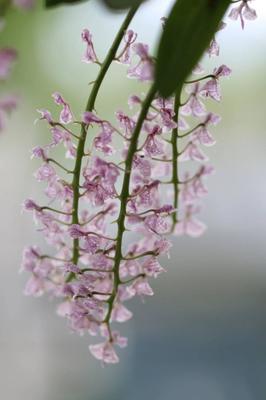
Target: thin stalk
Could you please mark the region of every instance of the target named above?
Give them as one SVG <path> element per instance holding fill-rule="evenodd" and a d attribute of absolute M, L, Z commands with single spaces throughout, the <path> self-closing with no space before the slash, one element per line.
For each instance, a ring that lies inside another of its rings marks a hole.
<path fill-rule="evenodd" d="M 123 237 L 126 229 L 125 227 L 126 209 L 128 200 L 130 196 L 129 192 L 131 173 L 132 165 L 134 156 L 137 150 L 139 137 L 143 123 L 144 122 L 151 104 L 154 98 L 156 93 L 156 88 L 154 84 L 150 89 L 143 103 L 141 111 L 133 133 L 131 139 L 130 145 L 129 147 L 125 164 L 125 171 L 120 198 L 120 210 L 119 215 L 117 221 L 118 230 L 117 231 L 117 237 L 116 248 L 114 258 L 114 265 L 113 269 L 114 273 L 114 281 L 112 294 L 108 301 L 108 310 L 104 322 L 109 326 L 112 311 L 114 302 L 116 297 L 119 285 L 121 283 L 120 279 L 119 270 L 121 262 L 123 259 L 122 251 Z M 112 338 L 110 335 L 110 341 Z"/>
<path fill-rule="evenodd" d="M 93 85 L 86 107 L 85 111 L 93 111 L 95 106 L 96 99 L 100 88 L 108 70 L 111 64 L 114 59 L 120 44 L 128 27 L 134 16 L 139 6 L 134 6 L 128 13 L 102 65 L 98 75 Z M 72 184 L 73 192 L 73 205 L 72 224 L 79 224 L 79 201 L 80 195 L 79 191 L 82 162 L 84 155 L 84 150 L 87 134 L 87 130 L 86 126 L 83 122 L 81 125 L 81 134 L 78 142 L 77 153 Z M 79 239 L 74 239 L 73 244 L 73 249 L 72 260 L 73 264 L 77 264 L 79 259 Z M 71 281 L 75 275 L 72 273 L 68 276 L 67 281 Z"/>
<path fill-rule="evenodd" d="M 171 140 L 172 146 L 172 180 L 174 192 L 174 209 L 177 210 L 178 208 L 179 186 L 179 177 L 178 158 L 179 154 L 178 147 L 178 138 L 179 132 L 178 127 L 179 111 L 181 104 L 181 96 L 182 86 L 180 86 L 180 87 L 176 93 L 175 98 L 175 114 L 174 121 L 176 122 L 177 126 L 177 127 L 173 129 L 172 134 Z M 177 211 L 172 214 L 172 216 L 173 224 L 172 229 L 173 231 L 178 221 L 178 215 Z"/>

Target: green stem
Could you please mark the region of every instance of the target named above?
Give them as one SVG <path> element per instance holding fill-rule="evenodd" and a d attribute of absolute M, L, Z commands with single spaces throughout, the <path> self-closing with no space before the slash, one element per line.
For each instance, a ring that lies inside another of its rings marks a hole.
<path fill-rule="evenodd" d="M 125 171 L 120 198 L 120 210 L 119 215 L 117 221 L 118 230 L 117 231 L 117 236 L 116 249 L 114 257 L 114 265 L 113 269 L 114 273 L 114 282 L 112 294 L 109 299 L 108 302 L 109 305 L 107 314 L 104 321 L 109 326 L 112 311 L 114 302 L 116 297 L 119 285 L 121 283 L 119 274 L 119 270 L 120 264 L 123 259 L 122 251 L 123 237 L 125 230 L 125 223 L 127 203 L 129 198 L 129 192 L 131 173 L 132 165 L 134 156 L 137 150 L 138 142 L 139 137 L 143 123 L 146 117 L 151 104 L 154 98 L 156 93 L 156 88 L 154 84 L 150 89 L 142 105 L 141 111 L 133 133 L 131 139 L 129 147 L 125 164 Z"/>
<path fill-rule="evenodd" d="M 177 211 L 178 205 L 179 189 L 179 182 L 178 159 L 179 154 L 178 147 L 178 127 L 179 111 L 181 104 L 181 98 L 182 86 L 180 86 L 177 91 L 175 97 L 175 114 L 174 121 L 176 122 L 177 126 L 177 127 L 173 129 L 172 134 L 171 140 L 172 146 L 172 180 L 174 192 L 174 207 Z M 172 215 L 173 224 L 172 229 L 173 231 L 178 221 L 178 214 L 176 210 Z"/>
<path fill-rule="evenodd" d="M 98 93 L 102 83 L 109 68 L 111 64 L 115 57 L 117 51 L 127 29 L 137 10 L 139 6 L 134 6 L 128 13 L 107 55 L 102 65 L 97 78 L 94 84 L 87 103 L 85 111 L 93 111 Z M 78 143 L 76 160 L 74 170 L 74 174 L 72 183 L 73 193 L 73 205 L 72 224 L 79 224 L 79 201 L 80 195 L 79 191 L 82 162 L 84 155 L 84 150 L 87 134 L 86 124 L 82 123 L 81 126 L 81 133 L 80 138 Z M 73 249 L 72 260 L 73 264 L 77 265 L 79 258 L 79 239 L 74 239 L 73 244 Z M 67 282 L 71 281 L 75 275 L 72 272 L 68 277 Z"/>

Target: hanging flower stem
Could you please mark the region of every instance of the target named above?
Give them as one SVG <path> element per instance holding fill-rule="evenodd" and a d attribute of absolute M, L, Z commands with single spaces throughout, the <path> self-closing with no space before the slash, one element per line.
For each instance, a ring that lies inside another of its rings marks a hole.
<path fill-rule="evenodd" d="M 146 117 L 151 104 L 154 98 L 156 93 L 156 88 L 154 84 L 150 89 L 142 106 L 141 112 L 138 119 L 137 123 L 131 138 L 130 144 L 127 155 L 125 166 L 126 173 L 125 171 L 120 198 L 120 210 L 117 222 L 118 229 L 117 234 L 116 249 L 114 259 L 114 282 L 113 291 L 108 301 L 109 305 L 108 311 L 104 322 L 105 322 L 109 325 L 114 302 L 116 297 L 119 285 L 121 283 L 119 275 L 119 270 L 120 264 L 123 258 L 122 252 L 123 236 L 126 228 L 125 227 L 126 210 L 127 204 L 129 197 L 129 193 L 130 181 L 133 159 L 138 147 L 138 141 L 142 126 L 144 121 Z"/>
<path fill-rule="evenodd" d="M 172 146 L 172 179 L 174 194 L 174 209 L 177 210 L 178 208 L 179 186 L 179 177 L 178 158 L 179 154 L 178 147 L 178 138 L 179 132 L 178 127 L 179 112 L 181 104 L 181 100 L 182 84 L 177 91 L 175 97 L 175 102 L 174 109 L 175 113 L 174 120 L 178 126 L 173 129 L 172 134 L 171 140 Z M 172 227 L 172 231 L 173 231 L 178 221 L 178 211 L 175 211 L 172 215 L 173 224 Z"/>
<path fill-rule="evenodd" d="M 111 64 L 114 59 L 115 59 L 116 53 L 123 38 L 126 30 L 133 18 L 139 6 L 135 6 L 130 10 L 125 19 L 101 67 L 100 71 L 97 78 L 94 83 L 93 87 L 86 106 L 86 111 L 93 111 L 94 109 L 97 96 L 102 83 Z M 85 144 L 87 135 L 87 130 L 86 125 L 82 122 L 81 129 L 81 133 L 80 138 L 78 143 L 76 160 L 74 170 L 74 174 L 72 183 L 73 193 L 73 205 L 72 224 L 79 224 L 79 199 L 80 195 L 79 191 L 81 170 L 84 153 Z M 73 249 L 72 260 L 73 264 L 77 265 L 79 258 L 79 239 L 73 239 Z M 72 273 L 68 276 L 67 281 L 71 281 L 75 275 Z"/>

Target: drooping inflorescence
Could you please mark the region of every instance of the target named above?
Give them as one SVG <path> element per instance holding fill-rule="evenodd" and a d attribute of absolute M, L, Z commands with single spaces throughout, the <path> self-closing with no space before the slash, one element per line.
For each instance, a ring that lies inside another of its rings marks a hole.
<path fill-rule="evenodd" d="M 146 297 L 154 294 L 149 282 L 166 270 L 160 263 L 159 256 L 169 253 L 171 246 L 168 234 L 199 236 L 205 231 L 205 225 L 195 217 L 200 209 L 200 200 L 207 192 L 205 180 L 213 171 L 203 150 L 205 146 L 212 146 L 216 142 L 209 129 L 220 121 L 219 116 L 207 110 L 206 99 L 221 101 L 220 80 L 230 75 L 231 71 L 227 66 L 221 65 L 205 76 L 199 64 L 194 71 L 194 77 L 184 83 L 173 98 L 166 99 L 160 98 L 153 82 L 155 63 L 146 44 L 137 42 L 137 34 L 127 28 L 136 10 L 132 10 L 127 17 L 104 61 L 99 61 L 92 40 L 92 34 L 86 29 L 81 34 L 86 46 L 83 62 L 99 64 L 100 71 L 92 89 L 86 109 L 79 120 L 75 119 L 69 103 L 58 93 L 53 94 L 54 101 L 61 109 L 59 118 L 54 118 L 48 110 L 39 110 L 42 119 L 48 124 L 51 140 L 46 146 L 33 148 L 32 156 L 41 160 L 42 164 L 35 174 L 38 181 L 46 182 L 45 194 L 48 198 L 48 205 L 41 205 L 30 199 L 25 201 L 24 208 L 32 212 L 47 242 L 53 250 L 45 254 L 36 246 L 25 248 L 22 268 L 32 274 L 25 288 L 25 294 L 37 296 L 48 293 L 59 299 L 58 314 L 68 319 L 71 329 L 80 333 L 89 332 L 92 336 L 102 336 L 101 342 L 89 346 L 91 353 L 104 363 L 116 363 L 120 361 L 115 348 L 127 346 L 127 339 L 121 335 L 112 324 L 128 321 L 133 314 L 124 304 L 135 296 Z M 151 83 L 147 96 L 131 95 L 126 108 L 115 112 L 116 122 L 112 123 L 99 113 L 95 113 L 95 102 L 102 82 L 112 61 L 126 65 L 128 77 Z M 74 166 L 69 168 L 53 157 L 53 151 L 58 146 L 65 146 L 66 156 Z M 210 56 L 219 55 L 219 47 L 215 38 L 207 51 Z M 95 137 L 89 140 L 87 135 L 91 128 L 97 129 Z M 187 161 L 193 162 L 188 170 L 182 166 Z M 120 140 L 119 146 L 113 144 Z"/>

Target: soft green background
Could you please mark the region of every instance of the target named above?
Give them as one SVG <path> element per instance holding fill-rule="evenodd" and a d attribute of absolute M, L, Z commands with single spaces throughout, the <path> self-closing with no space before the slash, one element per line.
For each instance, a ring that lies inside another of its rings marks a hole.
<path fill-rule="evenodd" d="M 55 91 L 61 92 L 71 103 L 77 116 L 82 113 L 89 89 L 88 83 L 95 78 L 96 68 L 80 62 L 84 48 L 80 39 L 80 31 L 86 26 L 93 32 L 97 54 L 104 55 L 124 15 L 111 15 L 93 0 L 78 6 L 44 11 L 39 4 L 32 13 L 26 14 L 15 12 L 9 14 L 6 29 L 1 35 L 1 44 L 15 46 L 19 51 L 20 57 L 10 81 L 1 88 L 20 94 L 21 105 L 9 122 L 7 131 L 0 136 L 0 169 L 1 183 L 0 232 L 1 236 L 0 299 L 1 324 L 0 329 L 0 386 L 1 398 L 11 400 L 112 400 L 159 399 L 199 400 L 264 400 L 266 393 L 266 260 L 265 245 L 266 223 L 266 138 L 265 125 L 266 83 L 265 78 L 266 56 L 266 13 L 265 0 L 254 1 L 259 15 L 258 21 L 248 23 L 243 33 L 239 23 L 229 22 L 229 27 L 220 35 L 221 55 L 218 63 L 225 63 L 233 69 L 233 77 L 223 82 L 223 102 L 212 107 L 224 117 L 221 125 L 213 131 L 218 144 L 207 151 L 218 172 L 208 182 L 210 194 L 204 201 L 202 217 L 209 227 L 208 233 L 198 240 L 184 238 L 175 239 L 171 259 L 163 261 L 169 272 L 153 284 L 156 295 L 144 304 L 134 300 L 129 306 L 134 312 L 135 318 L 120 329 L 129 336 L 129 348 L 121 353 L 121 365 L 104 369 L 90 356 L 87 347 L 91 339 L 69 334 L 66 324 L 55 315 L 53 301 L 25 298 L 22 293 L 26 277 L 18 274 L 22 250 L 25 245 L 32 243 L 42 244 L 42 237 L 35 232 L 30 216 L 21 214 L 21 204 L 25 197 L 41 198 L 41 186 L 34 181 L 32 174 L 38 163 L 30 161 L 30 149 L 36 144 L 45 142 L 48 133 L 43 124 L 32 124 L 37 117 L 36 108 L 48 108 L 55 111 L 50 95 Z M 116 108 L 124 108 L 128 94 L 144 91 L 143 86 L 125 78 L 125 68 L 114 66 L 101 92 L 97 108 L 107 117 L 112 117 Z M 172 2 L 167 0 L 153 0 L 146 4 L 135 19 L 132 27 L 139 32 L 139 40 L 148 42 L 153 46 L 160 29 L 160 18 Z"/>

